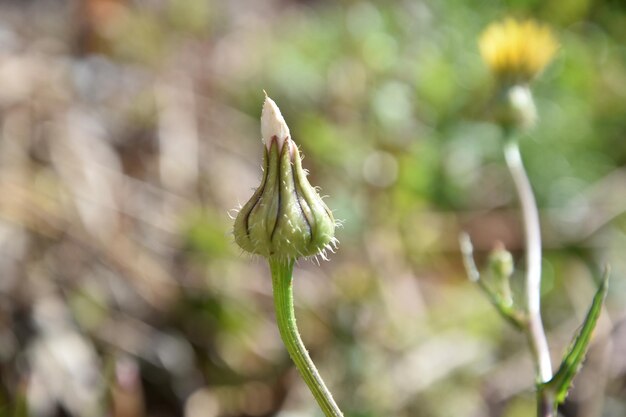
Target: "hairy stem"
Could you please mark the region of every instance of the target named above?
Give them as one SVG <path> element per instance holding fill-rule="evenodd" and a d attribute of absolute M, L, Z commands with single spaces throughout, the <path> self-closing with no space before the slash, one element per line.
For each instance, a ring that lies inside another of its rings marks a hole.
<path fill-rule="evenodd" d="M 292 276 L 294 260 L 287 261 L 278 259 L 270 258 L 269 262 L 271 271 L 273 287 L 274 302 L 277 321 L 281 337 L 297 369 L 312 393 L 326 417 L 344 417 L 323 381 L 308 353 L 300 337 L 296 322 L 293 301 L 293 280 Z"/>
<path fill-rule="evenodd" d="M 521 158 L 519 147 L 515 140 L 510 139 L 506 142 L 504 150 L 506 162 L 513 179 L 515 187 L 521 206 L 525 233 L 526 253 L 526 279 L 525 286 L 527 314 L 527 322 L 526 333 L 536 365 L 537 382 L 544 383 L 552 378 L 552 367 L 548 345 L 542 322 L 540 308 L 541 284 L 541 240 L 539 218 L 535 198 Z M 538 396 L 538 417 L 554 417 L 556 413 L 554 409 L 554 402 L 547 390 L 539 389 Z"/>

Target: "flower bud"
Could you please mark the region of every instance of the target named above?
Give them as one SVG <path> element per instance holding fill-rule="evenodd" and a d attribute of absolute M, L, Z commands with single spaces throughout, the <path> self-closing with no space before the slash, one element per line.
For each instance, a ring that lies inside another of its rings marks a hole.
<path fill-rule="evenodd" d="M 300 154 L 297 147 L 291 139 L 289 130 L 278 108 L 272 99 L 266 96 L 261 119 L 261 128 L 264 144 L 264 171 L 261 183 L 249 201 L 242 208 L 235 219 L 234 234 L 236 243 L 245 251 L 267 257 L 274 257 L 288 259 L 317 255 L 336 241 L 334 237 L 335 222 L 331 212 L 308 181 L 306 173 L 302 167 Z"/>
<path fill-rule="evenodd" d="M 496 290 L 502 299 L 508 304 L 512 304 L 512 299 L 510 285 L 510 279 L 514 271 L 514 262 L 511 254 L 500 241 L 499 241 L 489 255 L 489 268 L 493 277 Z"/>
<path fill-rule="evenodd" d="M 527 85 L 514 85 L 503 88 L 496 102 L 495 115 L 496 121 L 502 126 L 507 127 L 518 128 L 523 130 L 532 128 L 536 124 L 537 118 L 537 112 L 532 93 Z"/>

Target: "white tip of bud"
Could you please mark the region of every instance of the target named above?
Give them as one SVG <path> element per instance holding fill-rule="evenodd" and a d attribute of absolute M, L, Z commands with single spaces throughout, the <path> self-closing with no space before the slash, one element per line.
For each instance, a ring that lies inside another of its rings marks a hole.
<path fill-rule="evenodd" d="M 273 136 L 276 136 L 277 140 L 278 149 L 282 149 L 283 144 L 290 135 L 289 129 L 276 103 L 266 94 L 265 101 L 263 107 L 261 119 L 261 131 L 263 140 L 268 149 L 270 148 Z"/>

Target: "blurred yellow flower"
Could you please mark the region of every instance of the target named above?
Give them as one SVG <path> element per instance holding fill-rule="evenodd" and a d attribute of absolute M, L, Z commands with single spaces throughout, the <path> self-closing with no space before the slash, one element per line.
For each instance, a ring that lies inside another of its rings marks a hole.
<path fill-rule="evenodd" d="M 532 20 L 520 21 L 510 18 L 501 22 L 493 23 L 486 28 L 479 40 L 479 46 L 482 57 L 496 77 L 505 82 L 518 83 L 528 82 L 544 69 L 555 54 L 558 44 L 548 27 Z"/>

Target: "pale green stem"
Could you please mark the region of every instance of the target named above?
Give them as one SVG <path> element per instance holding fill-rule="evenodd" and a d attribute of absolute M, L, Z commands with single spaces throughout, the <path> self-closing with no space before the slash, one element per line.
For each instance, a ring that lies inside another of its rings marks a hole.
<path fill-rule="evenodd" d="M 294 262 L 271 258 L 269 260 L 272 278 L 274 301 L 277 322 L 280 334 L 290 356 L 294 362 L 299 372 L 315 398 L 326 417 L 344 417 L 323 381 L 308 353 L 300 337 L 296 323 L 293 300 L 293 280 L 292 275 Z"/>
<path fill-rule="evenodd" d="M 526 332 L 536 365 L 536 370 L 538 382 L 545 383 L 553 377 L 550 355 L 547 340 L 542 322 L 540 307 L 541 285 L 541 239 L 539 219 L 537 207 L 533 192 L 523 164 L 517 140 L 508 139 L 504 148 L 506 162 L 513 179 L 516 191 L 520 202 L 524 225 L 526 249 L 526 278 L 525 287 L 527 310 L 527 325 Z M 538 393 L 538 417 L 552 417 L 556 415 L 553 399 L 549 398 L 550 394 L 545 390 L 540 389 Z"/>

